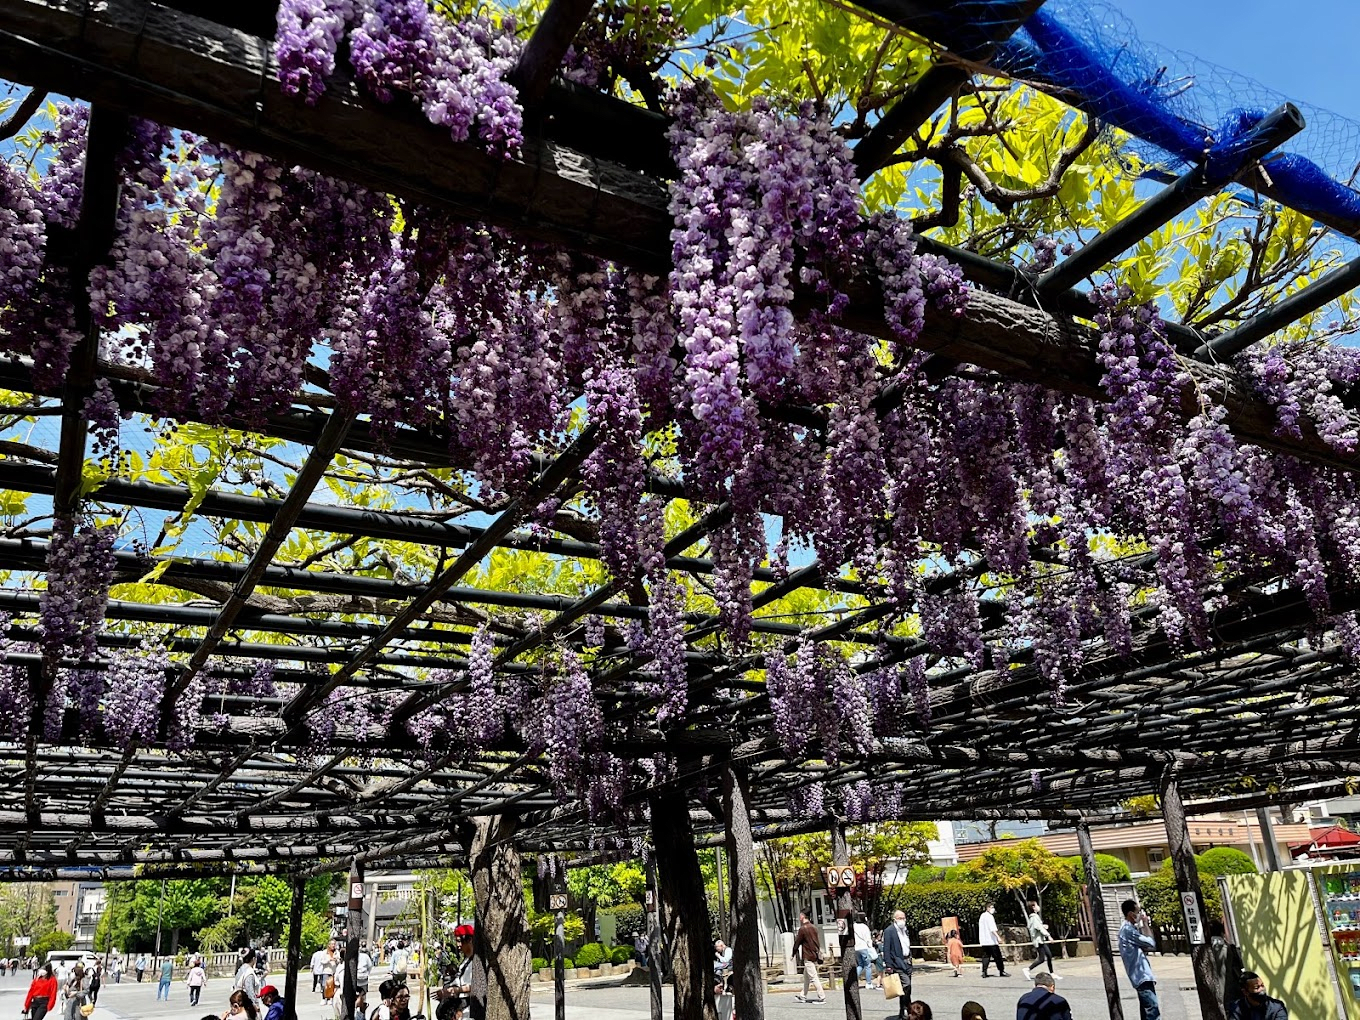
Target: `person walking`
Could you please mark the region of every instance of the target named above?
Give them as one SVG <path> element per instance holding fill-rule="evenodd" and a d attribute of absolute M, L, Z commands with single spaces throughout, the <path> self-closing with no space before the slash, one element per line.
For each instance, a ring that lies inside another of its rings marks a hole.
<path fill-rule="evenodd" d="M 89 987 L 89 1001 L 91 1005 L 97 1005 L 98 995 L 103 982 L 103 966 L 102 961 L 97 960 L 91 971 Z"/>
<path fill-rule="evenodd" d="M 1128 977 L 1138 996 L 1141 1020 L 1160 1020 L 1160 1011 L 1155 979 L 1147 954 L 1148 950 L 1156 948 L 1156 942 L 1142 931 L 1139 923 L 1140 907 L 1136 900 L 1130 898 L 1121 903 L 1121 909 L 1124 919 L 1118 934 L 1118 948 Z"/>
<path fill-rule="evenodd" d="M 390 974 L 392 979 L 402 985 L 406 984 L 409 966 L 409 954 L 405 940 L 398 940 L 396 947 L 391 955 Z"/>
<path fill-rule="evenodd" d="M 1063 997 L 1056 994 L 1054 976 L 1051 972 L 1043 972 L 1034 977 L 1034 987 L 1017 1001 L 1017 1020 L 1073 1020 L 1069 1003 Z"/>
<path fill-rule="evenodd" d="M 1227 1012 L 1228 1020 L 1288 1020 L 1288 1011 L 1283 1002 L 1268 995 L 1263 981 L 1258 974 L 1250 971 L 1244 971 L 1239 978 L 1240 997 L 1233 1001 Z"/>
<path fill-rule="evenodd" d="M 879 986 L 874 982 L 873 964 L 877 955 L 874 945 L 873 934 L 867 922 L 866 916 L 860 911 L 854 915 L 853 931 L 855 948 L 862 986 L 871 990 Z"/>
<path fill-rule="evenodd" d="M 51 965 L 47 964 L 40 969 L 32 980 L 23 1007 L 23 1011 L 30 1014 L 31 1020 L 43 1020 L 49 1010 L 54 1009 L 57 998 L 58 984 Z"/>
<path fill-rule="evenodd" d="M 111 958 L 109 970 L 113 983 L 120 984 L 123 971 L 123 962 L 119 954 L 115 952 Z"/>
<path fill-rule="evenodd" d="M 250 1002 L 251 1007 L 249 1011 L 252 1015 L 258 1011 L 260 984 L 255 965 L 255 949 L 247 948 L 244 952 L 234 978 L 233 991 L 243 993 Z"/>
<path fill-rule="evenodd" d="M 820 979 L 818 968 L 821 961 L 820 946 L 820 937 L 816 928 L 810 921 L 808 913 L 805 909 L 799 914 L 800 925 L 793 944 L 793 954 L 801 961 L 803 972 L 803 993 L 795 998 L 802 1002 L 826 1002 L 825 990 Z M 812 985 L 817 989 L 817 999 L 809 998 L 809 992 Z"/>
<path fill-rule="evenodd" d="M 1036 960 L 1024 969 L 1025 978 L 1033 979 L 1035 970 L 1043 965 L 1056 981 L 1063 979 L 1055 973 L 1051 946 L 1052 936 L 1041 916 L 1039 902 L 1031 900 L 1028 904 L 1027 930 L 1036 954 Z"/>
<path fill-rule="evenodd" d="M 902 984 L 902 992 L 898 998 L 899 1018 L 907 1017 L 910 1004 L 913 966 L 912 961 L 910 937 L 906 927 L 906 915 L 901 909 L 894 912 L 893 923 L 885 929 L 883 936 L 883 955 L 886 974 L 897 974 Z"/>
<path fill-rule="evenodd" d="M 80 1007 L 84 1006 L 88 1001 L 90 979 L 83 964 L 77 961 L 64 985 L 64 990 L 66 995 L 64 1012 L 65 1020 L 80 1020 L 81 1014 Z"/>
<path fill-rule="evenodd" d="M 321 985 L 321 992 L 322 998 L 328 1000 L 332 998 L 334 993 L 337 969 L 342 963 L 336 940 L 332 939 L 328 944 L 321 961 L 322 972 Z"/>
<path fill-rule="evenodd" d="M 187 972 L 186 979 L 189 995 L 189 1003 L 191 1007 L 198 1006 L 202 991 L 207 979 L 206 971 L 200 959 L 194 961 Z"/>
<path fill-rule="evenodd" d="M 324 983 L 324 964 L 327 954 L 327 948 L 323 946 L 317 949 L 312 955 L 310 962 L 310 967 L 312 974 L 312 993 L 319 993 Z"/>
<path fill-rule="evenodd" d="M 1006 976 L 1005 964 L 1000 944 L 999 932 L 995 918 L 995 905 L 989 902 L 985 904 L 984 910 L 979 917 L 978 924 L 979 940 L 983 954 L 981 966 L 981 977 L 989 978 L 988 969 L 990 963 L 995 963 L 998 975 L 1002 978 Z"/>
<path fill-rule="evenodd" d="M 964 949 L 960 934 L 957 929 L 951 929 L 945 940 L 948 961 L 953 970 L 955 977 L 961 977 L 964 958 Z"/>
<path fill-rule="evenodd" d="M 161 962 L 160 967 L 156 1001 L 164 1000 L 169 1002 L 174 970 L 174 958 L 166 958 Z"/>
<path fill-rule="evenodd" d="M 143 980 L 144 974 L 147 967 L 147 959 L 144 953 L 138 956 L 134 965 L 137 980 L 140 984 Z"/>

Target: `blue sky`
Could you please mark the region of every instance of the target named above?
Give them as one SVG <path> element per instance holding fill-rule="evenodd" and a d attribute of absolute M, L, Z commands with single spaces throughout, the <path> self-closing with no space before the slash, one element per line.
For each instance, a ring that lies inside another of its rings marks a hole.
<path fill-rule="evenodd" d="M 1353 0 L 1298 0 L 1285 4 L 1263 0 L 1117 0 L 1113 4 L 1132 22 L 1143 40 L 1188 53 L 1249 76 L 1289 97 L 1360 121 L 1360 91 L 1353 68 L 1356 41 L 1360 36 L 1360 4 Z"/>

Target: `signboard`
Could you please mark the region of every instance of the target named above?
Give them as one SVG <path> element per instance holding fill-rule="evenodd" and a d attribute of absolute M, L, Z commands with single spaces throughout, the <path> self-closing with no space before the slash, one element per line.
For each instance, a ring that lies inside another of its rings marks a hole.
<path fill-rule="evenodd" d="M 1183 912 L 1185 920 L 1187 939 L 1191 945 L 1199 945 L 1204 944 L 1205 940 L 1204 928 L 1196 896 L 1193 892 L 1182 892 L 1181 897 Z"/>
<path fill-rule="evenodd" d="M 360 882 L 351 882 L 350 899 L 355 900 L 363 900 L 365 893 L 364 883 Z"/>
<path fill-rule="evenodd" d="M 645 892 L 645 908 L 647 912 L 652 912 L 656 911 L 655 894 L 654 890 L 648 889 Z"/>
<path fill-rule="evenodd" d="M 555 911 L 566 911 L 569 897 L 564 893 L 553 893 L 549 895 L 549 909 Z"/>
<path fill-rule="evenodd" d="M 856 876 L 853 868 L 849 866 L 831 866 L 823 869 L 824 879 L 827 888 L 833 890 L 848 890 L 854 888 Z"/>
<path fill-rule="evenodd" d="M 837 917 L 837 932 L 839 936 L 844 937 L 848 934 L 848 928 L 847 919 L 844 917 Z"/>
<path fill-rule="evenodd" d="M 17 947 L 25 948 L 31 946 L 31 937 L 27 936 L 18 936 L 13 939 L 13 944 Z"/>

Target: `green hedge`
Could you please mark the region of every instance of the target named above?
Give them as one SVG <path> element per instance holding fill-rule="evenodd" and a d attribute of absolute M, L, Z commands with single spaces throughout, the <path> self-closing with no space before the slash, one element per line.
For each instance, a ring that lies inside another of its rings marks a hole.
<path fill-rule="evenodd" d="M 914 932 L 938 926 L 942 917 L 957 916 L 969 931 L 973 931 L 978 917 L 988 902 L 996 904 L 999 921 L 1007 922 L 1006 912 L 1014 913 L 1017 908 L 1012 898 L 984 884 L 952 881 L 940 881 L 927 884 L 904 884 L 884 893 L 889 911 L 902 910 L 906 915 L 908 928 Z"/>
<path fill-rule="evenodd" d="M 1160 870 L 1138 881 L 1136 885 L 1137 898 L 1153 922 L 1160 926 L 1182 927 L 1184 923 L 1179 893 L 1170 860 L 1166 860 Z M 1223 913 L 1217 883 L 1212 877 L 1205 875 L 1200 883 L 1208 920 L 1223 920 Z"/>
<path fill-rule="evenodd" d="M 551 966 L 550 962 L 546 959 L 541 957 L 534 957 L 532 960 L 532 968 L 534 972 L 536 972 L 547 969 Z"/>
<path fill-rule="evenodd" d="M 632 947 L 624 945 L 620 945 L 613 948 L 610 952 L 610 962 L 614 964 L 622 964 L 627 962 L 633 957 L 633 951 Z"/>
<path fill-rule="evenodd" d="M 621 943 L 631 943 L 633 932 L 645 932 L 647 924 L 646 913 L 642 905 L 634 903 L 628 903 L 606 909 L 600 912 L 611 914 L 616 918 L 615 940 Z"/>
<path fill-rule="evenodd" d="M 571 969 L 577 966 L 573 958 L 567 957 L 564 961 L 564 969 Z"/>
<path fill-rule="evenodd" d="M 1131 877 L 1130 869 L 1124 861 L 1111 855 L 1100 853 L 1095 854 L 1098 874 L 1101 883 L 1106 884 L 1129 881 Z M 1084 883 L 1085 879 L 1084 865 L 1079 855 L 1062 859 L 1072 868 L 1074 875 L 1079 876 L 1079 880 Z"/>
<path fill-rule="evenodd" d="M 577 951 L 575 959 L 578 967 L 589 968 L 597 967 L 606 959 L 606 949 L 599 943 L 587 943 Z"/>
<path fill-rule="evenodd" d="M 1250 855 L 1231 847 L 1214 847 L 1195 857 L 1200 875 L 1217 876 L 1239 874 L 1255 874 L 1258 870 Z"/>

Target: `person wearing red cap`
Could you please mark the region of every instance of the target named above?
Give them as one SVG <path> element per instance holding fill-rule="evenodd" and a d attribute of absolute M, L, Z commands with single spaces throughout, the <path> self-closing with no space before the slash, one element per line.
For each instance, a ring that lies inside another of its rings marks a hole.
<path fill-rule="evenodd" d="M 271 984 L 267 984 L 260 989 L 260 1001 L 268 1008 L 264 1020 L 282 1020 L 284 1013 L 284 1001 L 281 997 L 276 987 Z"/>

